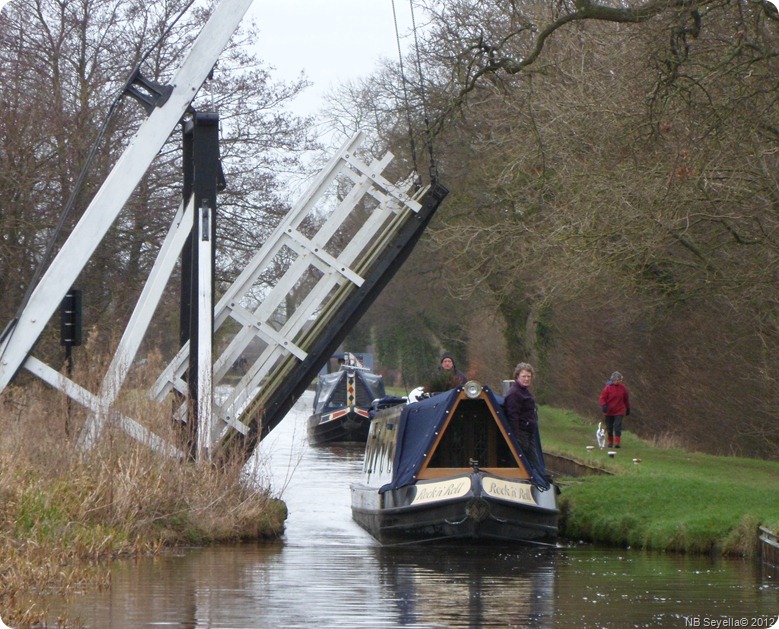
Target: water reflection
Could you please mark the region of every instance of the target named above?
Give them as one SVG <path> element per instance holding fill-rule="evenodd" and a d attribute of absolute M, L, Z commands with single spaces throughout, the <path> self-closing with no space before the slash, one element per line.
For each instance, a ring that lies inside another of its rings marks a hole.
<path fill-rule="evenodd" d="M 305 438 L 305 422 L 312 400 L 303 400 L 262 445 L 255 472 L 282 494 L 290 510 L 284 538 L 279 542 L 180 551 L 164 557 L 116 563 L 110 590 L 52 601 L 52 619 L 61 612 L 71 619 L 78 617 L 88 629 L 162 627 L 187 629 L 344 628 L 552 628 L 686 627 L 686 619 L 704 620 L 779 614 L 779 592 L 775 574 L 763 572 L 754 563 L 576 547 L 553 550 L 507 546 L 438 545 L 383 548 L 351 520 L 349 483 L 358 477 L 362 463 L 361 446 L 309 448 Z"/>
<path fill-rule="evenodd" d="M 291 549 L 280 543 L 191 550 L 175 556 L 116 564 L 110 591 L 70 599 L 67 609 L 69 618 L 80 617 L 87 627 L 124 629 L 154 627 L 225 629 L 287 627 L 406 627 L 411 628 L 538 627 L 684 627 L 686 619 L 753 618 L 777 613 L 777 588 L 774 582 L 758 582 L 752 564 L 629 553 L 617 556 L 592 549 L 541 551 L 470 547 L 378 548 L 341 547 L 336 554 L 312 545 Z"/>
<path fill-rule="evenodd" d="M 656 554 L 637 551 L 621 552 L 611 550 L 581 549 L 560 553 L 556 575 L 556 622 L 584 628 L 609 627 L 762 626 L 750 623 L 752 619 L 774 617 L 779 613 L 779 591 L 775 575 L 766 574 L 753 562 L 715 558 Z M 736 619 L 749 619 L 749 624 L 732 624 Z"/>
<path fill-rule="evenodd" d="M 554 568 L 557 556 L 555 550 L 526 548 L 510 551 L 492 546 L 459 546 L 426 546 L 422 550 L 409 547 L 380 549 L 375 551 L 383 587 L 391 593 L 397 610 L 397 627 L 520 627 L 543 626 L 554 617 Z"/>
<path fill-rule="evenodd" d="M 179 554 L 130 562 L 118 562 L 113 569 L 110 590 L 100 595 L 86 595 L 83 600 L 75 599 L 68 612 L 69 617 L 81 619 L 85 626 L 98 628 L 163 627 L 197 628 L 202 627 L 237 626 L 223 623 L 238 621 L 240 626 L 250 627 L 245 612 L 253 609 L 253 567 L 259 562 L 272 562 L 282 551 L 281 543 L 257 547 L 235 547 L 215 548 L 204 551 L 184 551 Z M 233 608 L 239 613 L 224 615 Z"/>

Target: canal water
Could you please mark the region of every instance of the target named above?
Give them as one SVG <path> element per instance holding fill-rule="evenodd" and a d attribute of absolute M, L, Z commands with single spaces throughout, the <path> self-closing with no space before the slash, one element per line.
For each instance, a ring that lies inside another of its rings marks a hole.
<path fill-rule="evenodd" d="M 290 509 L 284 536 L 279 542 L 181 550 L 163 557 L 117 562 L 112 569 L 111 587 L 101 592 L 90 592 L 59 601 L 62 614 L 90 629 L 169 628 L 173 629 L 378 628 L 495 628 L 750 627 L 771 627 L 779 617 L 779 575 L 751 562 L 599 548 L 568 542 L 555 549 L 519 548 L 510 544 L 482 547 L 470 544 L 382 548 L 351 520 L 349 483 L 360 475 L 362 447 L 309 447 L 306 441 L 306 420 L 313 398 L 308 392 L 258 449 L 253 473 L 279 493 Z"/>

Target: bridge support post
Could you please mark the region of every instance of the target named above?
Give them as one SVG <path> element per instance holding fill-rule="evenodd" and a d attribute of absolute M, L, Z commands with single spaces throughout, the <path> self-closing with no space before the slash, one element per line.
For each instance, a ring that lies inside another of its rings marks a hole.
<path fill-rule="evenodd" d="M 180 326 L 179 337 L 181 348 L 189 342 L 189 361 L 187 373 L 189 404 L 185 431 L 191 454 L 196 459 L 210 458 L 211 446 L 214 437 L 212 415 L 213 389 L 213 360 L 212 353 L 213 331 L 215 249 L 216 241 L 216 193 L 224 187 L 224 179 L 220 164 L 218 135 L 219 129 L 219 115 L 211 112 L 195 112 L 183 125 L 184 198 L 193 198 L 194 203 L 190 204 L 194 211 L 192 231 L 182 251 L 181 264 Z"/>

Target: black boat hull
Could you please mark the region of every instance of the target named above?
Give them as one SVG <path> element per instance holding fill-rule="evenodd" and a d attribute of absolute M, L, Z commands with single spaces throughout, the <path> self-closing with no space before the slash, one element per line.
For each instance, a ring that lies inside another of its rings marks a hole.
<path fill-rule="evenodd" d="M 531 484 L 513 479 L 504 479 L 480 472 L 427 481 L 380 494 L 376 489 L 357 484 L 352 485 L 352 514 L 355 521 L 381 543 L 387 545 L 448 540 L 499 541 L 528 544 L 554 545 L 556 541 L 558 516 L 555 485 L 543 492 Z"/>
<path fill-rule="evenodd" d="M 351 407 L 324 414 L 314 414 L 309 417 L 307 428 L 310 445 L 320 445 L 329 443 L 348 442 L 355 442 L 366 443 L 370 427 L 370 418 L 367 410 L 359 407 Z"/>

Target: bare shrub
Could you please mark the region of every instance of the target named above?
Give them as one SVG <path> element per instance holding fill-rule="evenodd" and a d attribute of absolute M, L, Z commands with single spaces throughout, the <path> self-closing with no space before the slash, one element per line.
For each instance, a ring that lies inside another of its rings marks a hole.
<path fill-rule="evenodd" d="M 5 566 L 0 601 L 4 619 L 14 625 L 31 625 L 43 618 L 42 609 L 21 607 L 22 594 L 37 588 L 60 592 L 108 583 L 107 559 L 123 555 L 155 553 L 165 547 L 275 537 L 282 532 L 287 508 L 266 489 L 246 481 L 243 452 L 211 464 L 163 455 L 130 438 L 115 422 L 108 421 L 95 447 L 85 451 L 78 443 L 78 432 L 87 419 L 87 411 L 38 381 L 9 387 L 0 398 L 0 499 L 5 507 L 0 518 L 0 565 Z M 130 388 L 117 403 L 116 410 L 143 421 L 143 427 L 170 443 L 176 443 L 178 431 L 171 418 L 170 407 L 147 400 L 139 378 L 138 387 Z"/>
<path fill-rule="evenodd" d="M 650 436 L 644 439 L 648 445 L 654 448 L 663 449 L 681 449 L 684 445 L 679 435 L 668 431 L 664 431 Z"/>

